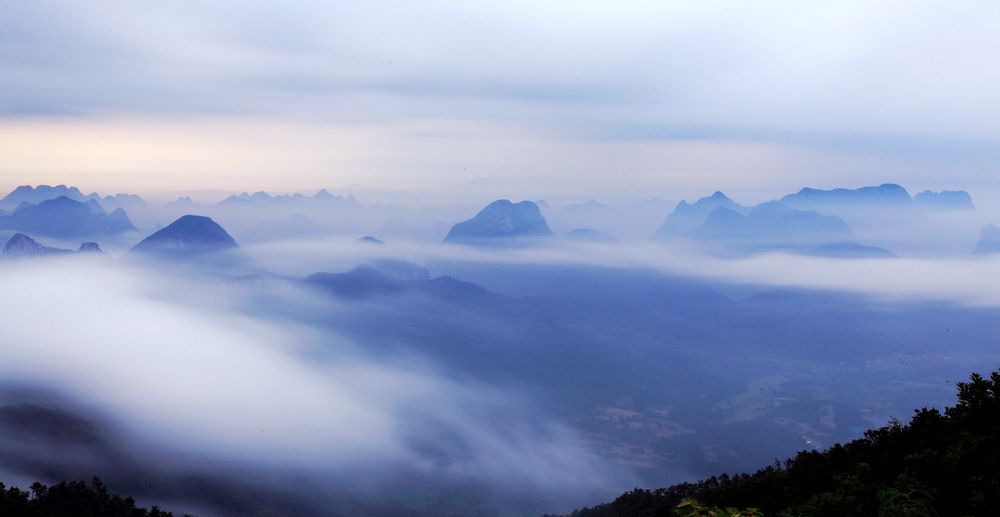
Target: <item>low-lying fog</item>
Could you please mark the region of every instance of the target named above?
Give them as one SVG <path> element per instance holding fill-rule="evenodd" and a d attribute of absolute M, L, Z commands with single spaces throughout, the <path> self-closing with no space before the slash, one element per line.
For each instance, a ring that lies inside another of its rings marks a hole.
<path fill-rule="evenodd" d="M 0 418 L 5 469 L 22 469 L 35 475 L 100 476 L 154 502 L 213 513 L 225 493 L 198 496 L 215 484 L 230 486 L 235 500 L 253 492 L 314 510 L 393 514 L 430 512 L 441 499 L 456 490 L 469 492 L 460 502 L 474 513 L 560 508 L 609 493 L 630 478 L 626 469 L 602 462 L 569 425 L 548 415 L 520 386 L 489 385 L 469 376 L 448 375 L 417 349 L 390 354 L 339 334 L 324 321 L 355 317 L 355 308 L 287 281 L 250 291 L 245 285 L 167 274 L 154 267 L 137 267 L 100 260 L 73 258 L 3 265 L 0 280 L 6 291 L 0 303 L 5 322 L 0 332 L 0 375 L 6 388 Z M 252 499 L 228 503 L 226 512 L 257 512 Z M 54 408 L 56 415 L 31 420 L 29 409 Z M 79 424 L 61 425 L 64 418 Z"/>

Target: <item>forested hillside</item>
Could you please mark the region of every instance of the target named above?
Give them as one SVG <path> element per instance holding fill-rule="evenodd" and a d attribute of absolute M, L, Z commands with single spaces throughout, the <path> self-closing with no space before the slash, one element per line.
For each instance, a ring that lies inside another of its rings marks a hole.
<path fill-rule="evenodd" d="M 155 506 L 148 510 L 137 506 L 132 497 L 124 497 L 109 493 L 101 481 L 96 478 L 89 484 L 81 481 L 63 482 L 50 487 L 40 483 L 34 483 L 28 491 L 13 487 L 7 487 L 0 482 L 0 515 L 24 517 L 172 517 L 173 513 L 161 511 Z"/>
<path fill-rule="evenodd" d="M 711 508 L 758 509 L 767 515 L 838 516 L 861 515 L 898 516 L 967 515 L 986 516 L 1000 514 L 1000 373 L 999 369 L 986 378 L 974 373 L 968 382 L 958 383 L 958 403 L 942 412 L 926 408 L 917 410 L 908 424 L 894 421 L 885 426 L 865 432 L 864 437 L 823 451 L 801 451 L 793 458 L 763 468 L 752 474 L 723 475 L 692 483 L 685 483 L 655 490 L 635 489 L 606 504 L 574 511 L 572 517 L 645 517 L 669 515 L 708 515 Z M 677 506 L 687 499 L 696 500 L 702 509 Z"/>

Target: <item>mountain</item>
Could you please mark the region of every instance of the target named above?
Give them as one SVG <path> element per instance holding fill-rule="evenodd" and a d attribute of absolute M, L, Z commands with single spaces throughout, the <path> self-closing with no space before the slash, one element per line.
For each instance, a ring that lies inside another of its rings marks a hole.
<path fill-rule="evenodd" d="M 92 213 L 104 214 L 106 212 L 104 208 L 97 199 L 89 198 L 85 203 L 90 209 Z"/>
<path fill-rule="evenodd" d="M 476 244 L 490 244 L 513 243 L 519 240 L 546 238 L 554 235 L 536 204 L 530 201 L 514 203 L 504 198 L 491 203 L 471 219 L 455 224 L 443 241 L 449 243 Z"/>
<path fill-rule="evenodd" d="M 35 187 L 24 185 L 16 188 L 0 201 L 0 206 L 16 207 L 22 203 L 38 204 L 44 201 L 55 199 L 61 197 L 66 197 L 75 201 L 86 203 L 90 200 L 97 201 L 107 209 L 126 208 L 135 208 L 147 206 L 145 200 L 139 196 L 131 194 L 117 194 L 113 196 L 109 195 L 103 197 L 96 193 L 85 195 L 76 187 L 68 187 L 64 185 L 51 186 L 47 185 L 39 185 Z"/>
<path fill-rule="evenodd" d="M 131 251 L 140 254 L 185 257 L 196 256 L 211 253 L 237 250 L 238 246 L 234 239 L 219 225 L 209 217 L 193 215 L 185 215 L 153 234 L 134 246 Z"/>
<path fill-rule="evenodd" d="M 431 278 L 428 270 L 416 264 L 398 260 L 384 259 L 363 264 L 345 273 L 316 273 L 307 277 L 304 281 L 338 297 L 354 299 L 366 299 L 376 297 L 407 295 L 427 296 L 437 300 L 464 305 L 494 302 L 507 298 L 479 285 L 446 276 Z"/>
<path fill-rule="evenodd" d="M 97 242 L 83 242 L 77 251 L 79 253 L 91 253 L 102 254 L 104 253 Z"/>
<path fill-rule="evenodd" d="M 32 483 L 31 491 L 21 490 L 13 486 L 0 491 L 0 515 L 52 515 L 56 512 L 78 515 L 131 516 L 150 516 L 173 517 L 173 512 L 166 512 L 155 506 L 148 510 L 144 507 L 137 506 L 132 496 L 110 492 L 100 479 L 96 477 L 88 484 L 82 481 L 64 481 L 48 486 L 39 482 Z"/>
<path fill-rule="evenodd" d="M 359 242 L 367 244 L 378 245 L 384 245 L 385 243 L 384 241 L 371 235 L 366 235 L 356 240 Z"/>
<path fill-rule="evenodd" d="M 33 204 L 38 204 L 42 202 L 60 197 L 67 197 L 73 200 L 81 202 L 85 202 L 88 198 L 77 188 L 64 185 L 51 186 L 47 185 L 39 185 L 35 187 L 27 185 L 17 187 L 0 201 L 1 206 L 15 207 L 25 202 Z"/>
<path fill-rule="evenodd" d="M 732 249 L 743 248 L 744 252 L 758 249 L 793 249 L 810 248 L 832 242 L 850 241 L 853 237 L 851 230 L 843 220 L 835 216 L 821 215 L 815 212 L 790 208 L 779 202 L 769 202 L 756 206 L 746 216 L 725 207 L 715 209 L 702 224 L 690 234 L 694 238 Z"/>
<path fill-rule="evenodd" d="M 357 267 L 346 273 L 315 273 L 306 278 L 305 282 L 318 285 L 338 296 L 349 298 L 366 298 L 371 296 L 395 294 L 404 288 L 403 284 L 390 278 L 370 265 L 365 264 Z"/>
<path fill-rule="evenodd" d="M 704 223 L 711 213 L 720 208 L 724 208 L 738 214 L 745 214 L 749 209 L 734 202 L 720 191 L 716 191 L 712 196 L 702 198 L 691 204 L 682 200 L 659 228 L 654 232 L 654 237 L 663 238 L 687 235 Z"/>
<path fill-rule="evenodd" d="M 59 255 L 73 253 L 69 250 L 47 247 L 42 245 L 30 237 L 22 233 L 17 233 L 8 240 L 2 251 L 2 256 L 14 258 L 44 256 Z"/>
<path fill-rule="evenodd" d="M 113 235 L 136 230 L 124 210 L 119 208 L 107 215 L 100 207 L 71 199 L 65 195 L 54 199 L 43 201 L 36 205 L 29 202 L 22 202 L 12 214 L 0 218 L 0 229 L 6 229 L 63 238 L 69 238 Z"/>
<path fill-rule="evenodd" d="M 1000 374 L 999 370 L 987 375 L 971 374 L 968 381 L 957 383 L 957 403 L 940 411 L 929 404 L 915 410 L 908 424 L 895 418 L 883 426 L 865 431 L 856 439 L 821 450 L 810 447 L 783 461 L 777 459 L 753 473 L 722 473 L 701 481 L 683 483 L 653 490 L 633 489 L 609 503 L 575 511 L 565 517 L 606 517 L 678 515 L 761 516 L 770 515 L 835 516 L 848 515 L 923 516 L 997 515 L 1000 505 L 1000 471 L 995 460 L 1000 441 Z"/>
<path fill-rule="evenodd" d="M 182 196 L 171 202 L 167 203 L 167 206 L 178 207 L 189 207 L 195 205 L 195 204 L 191 197 L 187 196 Z"/>
<path fill-rule="evenodd" d="M 966 191 L 943 191 L 937 192 L 925 191 L 917 194 L 913 199 L 914 204 L 920 208 L 938 210 L 973 211 L 975 210 L 971 197 Z"/>
<path fill-rule="evenodd" d="M 617 242 L 616 238 L 606 233 L 587 228 L 577 228 L 566 233 L 564 237 L 570 240 L 582 242 Z"/>
<path fill-rule="evenodd" d="M 824 190 L 809 188 L 803 188 L 797 193 L 784 196 L 779 201 L 788 207 L 825 213 L 836 213 L 842 210 L 879 208 L 907 208 L 912 206 L 913 202 L 908 192 L 902 186 L 895 184 L 884 184 L 877 186 L 870 186 L 854 189 L 839 188 L 830 190 Z"/>
<path fill-rule="evenodd" d="M 360 204 L 353 195 L 337 196 L 331 194 L 325 189 L 320 189 L 312 198 L 299 193 L 288 195 L 272 195 L 262 191 L 251 194 L 245 192 L 238 195 L 232 195 L 226 198 L 217 205 L 221 206 L 290 206 L 297 207 L 314 206 L 360 208 Z"/>
<path fill-rule="evenodd" d="M 428 270 L 416 264 L 397 260 L 385 259 L 363 264 L 346 273 L 316 273 L 304 279 L 307 283 L 317 285 L 339 296 L 353 298 L 364 298 L 372 296 L 393 294 L 408 290 L 416 289 L 431 278 Z"/>
<path fill-rule="evenodd" d="M 147 202 L 141 197 L 137 195 L 120 193 L 113 195 L 109 195 L 102 197 L 96 193 L 91 193 L 88 198 L 99 202 L 103 206 L 108 209 L 114 210 L 119 208 L 124 209 L 128 209 L 143 208 L 148 206 Z"/>
<path fill-rule="evenodd" d="M 975 249 L 973 253 L 983 255 L 1000 253 L 1000 227 L 991 224 L 987 224 L 981 229 L 980 236 Z"/>
<path fill-rule="evenodd" d="M 17 233 L 10 238 L 0 254 L 5 257 L 19 258 L 58 255 L 63 255 L 76 253 L 87 254 L 96 254 L 103 255 L 104 253 L 96 242 L 85 242 L 80 245 L 78 251 L 74 252 L 71 250 L 48 247 L 42 245 L 30 237 L 22 233 Z"/>

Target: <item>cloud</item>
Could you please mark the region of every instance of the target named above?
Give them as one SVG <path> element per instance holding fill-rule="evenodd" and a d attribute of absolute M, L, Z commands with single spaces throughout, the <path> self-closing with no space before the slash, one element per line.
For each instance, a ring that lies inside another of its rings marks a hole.
<path fill-rule="evenodd" d="M 312 312 L 350 310 L 297 291 L 276 289 L 260 300 L 208 280 L 186 279 L 124 265 L 67 259 L 5 264 L 0 273 L 6 295 L 0 303 L 5 322 L 0 331 L 0 385 L 30 387 L 56 394 L 69 409 L 106 425 L 121 438 L 115 450 L 141 463 L 147 475 L 162 482 L 144 497 L 160 502 L 189 475 L 216 476 L 233 485 L 260 486 L 264 492 L 285 491 L 301 503 L 329 496 L 384 512 L 393 505 L 420 506 L 415 501 L 463 485 L 474 485 L 477 505 L 526 504 L 543 512 L 542 504 L 566 505 L 582 496 L 619 486 L 569 427 L 540 415 L 521 395 L 492 387 L 447 378 L 419 357 L 381 358 L 326 329 L 282 316 L 281 306 L 311 307 Z M 110 469 L 114 456 L 91 460 L 93 475 Z M 195 495 L 184 504 L 207 505 L 218 502 Z M 67 457 L 47 460 L 64 466 L 76 461 Z M 298 477 L 304 480 L 298 489 L 285 485 Z M 387 490 L 395 493 L 383 501 L 374 494 Z"/>
<path fill-rule="evenodd" d="M 434 2 L 417 6 L 402 2 L 356 5 L 307 2 L 292 7 L 250 2 L 144 4 L 15 2 L 5 4 L 0 22 L 3 111 L 7 119 L 184 120 L 191 126 L 207 119 L 305 125 L 320 135 L 324 127 L 375 132 L 370 145 L 381 150 L 382 159 L 370 159 L 348 181 L 383 176 L 397 182 L 409 175 L 458 181 L 478 176 L 555 172 L 565 184 L 615 174 L 643 173 L 621 181 L 647 186 L 668 177 L 674 182 L 695 181 L 705 170 L 677 164 L 677 153 L 663 153 L 656 144 L 710 143 L 706 156 L 726 156 L 733 146 L 755 146 L 784 155 L 783 164 L 769 164 L 787 186 L 792 183 L 874 182 L 910 177 L 928 186 L 941 183 L 941 170 L 951 170 L 951 181 L 995 187 L 990 164 L 997 158 L 997 91 L 1000 81 L 990 50 L 998 45 L 996 10 L 987 2 L 966 3 L 959 7 L 920 2 L 903 8 L 860 2 L 814 5 L 767 2 L 737 6 L 722 2 L 614 4 L 556 2 L 491 5 Z M 407 129 L 444 128 L 452 134 L 487 133 L 480 145 L 455 145 L 468 140 L 448 137 L 439 145 Z M 739 181 L 739 155 L 722 167 L 727 178 Z M 301 183 L 320 175 L 324 163 L 310 163 Z M 641 146 L 635 161 L 613 156 L 634 151 Z M 592 146 L 596 150 L 581 161 L 572 158 Z M 788 167 L 803 152 L 815 157 Z M 223 166 L 215 165 L 209 174 L 221 178 Z M 304 152 L 325 154 L 319 145 Z M 288 168 L 304 168 L 289 158 Z M 241 167 L 236 153 L 225 152 Z M 341 172 L 360 164 L 342 164 Z"/>

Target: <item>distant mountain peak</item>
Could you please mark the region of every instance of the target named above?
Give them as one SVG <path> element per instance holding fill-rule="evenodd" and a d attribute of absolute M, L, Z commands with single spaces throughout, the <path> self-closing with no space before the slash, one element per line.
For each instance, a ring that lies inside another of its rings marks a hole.
<path fill-rule="evenodd" d="M 30 237 L 22 233 L 16 233 L 8 240 L 4 248 L 3 253 L 5 255 L 16 254 L 35 254 L 34 252 L 41 250 L 43 246 Z"/>
<path fill-rule="evenodd" d="M 238 249 L 238 245 L 232 237 L 219 225 L 209 217 L 194 215 L 185 215 L 145 239 L 132 248 L 133 252 L 150 254 L 187 256 Z"/>
<path fill-rule="evenodd" d="M 99 202 L 95 199 L 92 198 L 87 200 L 86 205 L 90 208 L 92 212 L 102 214 L 106 212 Z"/>
<path fill-rule="evenodd" d="M 952 191 L 946 190 L 938 192 L 928 191 L 919 192 L 913 199 L 915 204 L 922 209 L 943 210 L 974 211 L 975 207 L 968 192 L 960 190 L 956 191 Z"/>
<path fill-rule="evenodd" d="M 71 253 L 71 251 L 44 246 L 25 234 L 21 233 L 16 233 L 6 243 L 2 251 L 3 256 L 12 258 L 41 256 Z"/>
<path fill-rule="evenodd" d="M 867 186 L 854 189 L 840 188 L 825 190 L 806 187 L 794 194 L 787 195 L 780 199 L 781 202 L 793 208 L 808 210 L 821 211 L 831 209 L 845 209 L 867 207 L 891 207 L 908 206 L 912 205 L 912 199 L 906 189 L 895 183 L 884 183 L 877 186 Z"/>
<path fill-rule="evenodd" d="M 358 242 L 369 244 L 378 245 L 384 245 L 385 243 L 384 241 L 371 235 L 366 235 L 358 239 Z"/>
<path fill-rule="evenodd" d="M 81 253 L 103 253 L 103 251 L 100 247 L 98 243 L 94 242 L 85 242 L 80 245 L 78 252 Z"/>
<path fill-rule="evenodd" d="M 536 204 L 528 200 L 514 203 L 507 199 L 500 199 L 489 204 L 472 218 L 454 225 L 445 238 L 443 242 L 471 244 L 495 244 L 520 238 L 546 238 L 554 235 Z"/>
<path fill-rule="evenodd" d="M 731 199 L 721 191 L 716 191 L 711 195 L 709 199 L 720 201 L 726 201 Z"/>
<path fill-rule="evenodd" d="M 661 226 L 656 231 L 653 237 L 666 238 L 688 235 L 704 223 L 712 212 L 720 208 L 724 208 L 739 214 L 747 214 L 747 208 L 733 201 L 721 191 L 716 191 L 711 196 L 703 197 L 692 203 L 683 200 L 679 202 Z"/>
<path fill-rule="evenodd" d="M 756 206 L 745 215 L 725 207 L 720 207 L 712 211 L 706 219 L 691 235 L 701 241 L 735 251 L 750 251 L 774 249 L 797 249 L 812 247 L 825 243 L 851 241 L 853 236 L 851 230 L 843 220 L 835 216 L 822 215 L 815 212 L 791 208 L 778 201 L 771 201 Z"/>
<path fill-rule="evenodd" d="M 990 255 L 1000 253 L 1000 228 L 992 224 L 988 224 L 983 226 L 980 233 L 980 237 L 977 243 L 974 253 L 981 255 Z"/>

